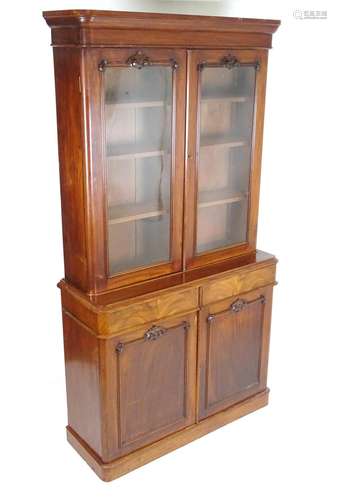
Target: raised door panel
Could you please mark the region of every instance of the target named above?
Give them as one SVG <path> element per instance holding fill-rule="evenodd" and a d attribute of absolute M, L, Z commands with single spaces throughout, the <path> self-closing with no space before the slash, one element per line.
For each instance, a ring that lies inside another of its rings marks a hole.
<path fill-rule="evenodd" d="M 139 48 L 135 49 L 96 49 L 86 56 L 86 70 L 89 102 L 88 119 L 91 149 L 92 192 L 94 244 L 98 252 L 93 255 L 96 276 L 99 288 L 113 288 L 177 271 L 182 269 L 183 176 L 184 164 L 185 92 L 185 67 L 186 53 L 180 50 Z"/>
<path fill-rule="evenodd" d="M 219 411 L 264 389 L 266 384 L 266 376 L 269 334 L 271 289 L 267 288 L 256 291 L 204 309 L 201 314 L 199 364 L 199 417 L 203 418 Z"/>
<path fill-rule="evenodd" d="M 185 249 L 186 266 L 190 269 L 237 254 L 251 252 L 255 247 L 262 136 L 262 129 L 267 58 L 263 51 L 250 51 L 244 50 L 230 51 L 209 50 L 211 51 L 190 51 L 188 61 L 188 137 L 186 166 Z"/>
<path fill-rule="evenodd" d="M 111 356 L 106 389 L 108 418 L 106 424 L 108 431 L 108 459 L 122 455 L 191 424 L 195 421 L 196 344 L 196 328 L 194 315 L 162 322 L 139 331 L 126 334 L 109 341 L 107 356 Z"/>

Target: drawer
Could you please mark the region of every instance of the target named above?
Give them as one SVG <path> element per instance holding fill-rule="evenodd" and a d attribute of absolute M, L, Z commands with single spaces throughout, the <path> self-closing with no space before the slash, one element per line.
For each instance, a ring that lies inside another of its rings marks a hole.
<path fill-rule="evenodd" d="M 147 299 L 144 299 L 124 305 L 107 310 L 103 310 L 99 315 L 98 328 L 100 336 L 109 336 L 138 327 L 149 322 L 171 317 L 183 313 L 187 313 L 198 309 L 198 288 L 191 288 L 178 292 L 161 294 Z"/>
<path fill-rule="evenodd" d="M 275 278 L 276 266 L 275 265 L 249 271 L 237 271 L 233 274 L 227 277 L 213 280 L 206 285 L 202 287 L 202 303 L 205 305 L 225 299 L 258 288 L 275 283 Z"/>

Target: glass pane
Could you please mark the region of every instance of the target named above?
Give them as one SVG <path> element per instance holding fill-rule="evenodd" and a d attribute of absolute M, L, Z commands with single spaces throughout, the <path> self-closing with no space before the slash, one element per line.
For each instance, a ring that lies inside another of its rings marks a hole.
<path fill-rule="evenodd" d="M 108 214 L 108 254 L 110 275 L 153 264 L 168 261 L 170 257 L 171 194 L 170 190 L 171 178 L 172 77 L 171 67 L 155 67 L 133 68 L 106 68 L 104 73 L 105 83 L 105 116 Z"/>
<path fill-rule="evenodd" d="M 248 204 L 254 100 L 255 88 L 255 68 L 251 66 L 243 66 L 230 69 L 219 67 L 205 67 L 201 72 L 201 89 L 199 145 L 197 230 L 196 253 L 203 253 L 247 241 Z"/>

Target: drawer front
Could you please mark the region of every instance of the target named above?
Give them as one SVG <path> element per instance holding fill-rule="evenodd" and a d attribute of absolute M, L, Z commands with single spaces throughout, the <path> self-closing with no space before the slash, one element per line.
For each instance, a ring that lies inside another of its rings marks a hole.
<path fill-rule="evenodd" d="M 233 275 L 226 278 L 215 280 L 211 283 L 203 287 L 202 292 L 202 301 L 203 305 L 209 304 L 243 293 L 271 284 L 275 284 L 275 275 L 276 265 L 247 272 L 238 272 Z"/>
<path fill-rule="evenodd" d="M 108 336 L 132 329 L 141 325 L 164 318 L 194 311 L 198 308 L 198 288 L 173 293 L 160 295 L 119 308 L 113 309 L 104 313 L 100 314 L 98 328 L 100 336 Z"/>
<path fill-rule="evenodd" d="M 272 297 L 272 285 L 244 294 L 213 305 L 204 307 L 200 314 L 200 332 L 198 352 L 199 356 L 199 418 L 203 418 L 222 410 L 266 388 L 267 367 Z"/>
<path fill-rule="evenodd" d="M 110 460 L 118 456 L 125 455 L 131 451 L 187 426 L 195 422 L 196 338 L 196 315 L 188 315 L 155 324 L 149 328 L 127 333 L 111 339 L 104 343 L 106 351 L 105 357 L 107 378 L 105 401 L 107 401 L 105 428 L 108 432 L 109 451 L 106 459 Z"/>

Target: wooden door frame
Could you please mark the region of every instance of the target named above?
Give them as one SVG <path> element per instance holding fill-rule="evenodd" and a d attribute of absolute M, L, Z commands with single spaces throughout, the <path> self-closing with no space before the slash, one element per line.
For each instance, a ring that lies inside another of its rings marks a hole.
<path fill-rule="evenodd" d="M 89 292 L 94 293 L 135 283 L 182 270 L 183 196 L 184 172 L 185 93 L 186 71 L 186 51 L 182 49 L 150 48 L 107 48 L 87 49 L 83 51 L 82 66 L 82 86 L 84 113 L 84 140 L 86 155 L 86 183 L 85 187 L 86 201 L 88 271 Z M 172 66 L 172 61 L 177 62 L 177 68 L 173 68 L 172 109 L 172 160 L 171 183 L 171 215 L 170 236 L 171 244 L 169 261 L 109 276 L 108 265 L 106 181 L 105 138 L 104 130 L 103 83 L 104 65 L 100 67 L 100 63 L 104 60 L 108 61 L 109 66 L 128 67 L 126 62 L 129 57 L 135 55 L 140 50 L 157 65 Z"/>
<path fill-rule="evenodd" d="M 222 50 L 216 49 L 212 50 L 188 50 L 187 73 L 186 141 L 185 168 L 184 240 L 184 268 L 192 269 L 238 255 L 251 253 L 256 250 L 256 241 L 259 199 L 263 129 L 267 68 L 268 51 L 264 50 L 251 50 L 247 49 L 231 50 L 227 49 Z M 235 57 L 241 62 L 247 64 L 254 64 L 258 61 L 258 69 L 256 73 L 256 82 L 254 104 L 254 114 L 252 134 L 251 165 L 247 233 L 247 241 L 242 244 L 233 245 L 222 249 L 206 252 L 199 255 L 195 254 L 197 219 L 197 175 L 199 154 L 198 149 L 200 102 L 200 76 L 199 65 L 204 62 L 220 66 L 220 60 L 229 55 Z"/>
<path fill-rule="evenodd" d="M 127 454 L 143 445 L 154 442 L 168 434 L 196 423 L 196 416 L 197 342 L 197 315 L 193 313 L 175 316 L 157 323 L 160 327 L 169 328 L 177 326 L 183 328 L 182 323 L 188 323 L 187 331 L 180 333 L 185 336 L 185 404 L 184 418 L 172 424 L 165 429 L 161 428 L 153 432 L 147 437 L 123 445 L 121 437 L 121 428 L 119 423 L 121 407 L 118 389 L 119 371 L 119 356 L 123 356 L 123 347 L 132 341 L 142 339 L 146 331 L 153 326 L 153 322 L 145 324 L 141 327 L 134 328 L 100 343 L 100 356 L 101 366 L 100 373 L 105 373 L 101 380 L 101 396 L 103 416 L 103 435 L 102 456 L 104 460 L 108 461 Z"/>
<path fill-rule="evenodd" d="M 268 361 L 272 307 L 273 285 L 264 287 L 208 305 L 202 308 L 199 314 L 198 355 L 198 421 L 227 408 L 238 402 L 266 389 L 267 379 Z M 257 384 L 240 393 L 234 394 L 222 402 L 217 403 L 212 409 L 207 409 L 206 404 L 207 364 L 207 342 L 210 332 L 210 322 L 206 319 L 211 315 L 224 313 L 230 310 L 230 306 L 239 299 L 244 299 L 248 301 L 257 301 L 260 297 L 264 297 L 263 310 L 259 367 L 259 380 Z"/>

